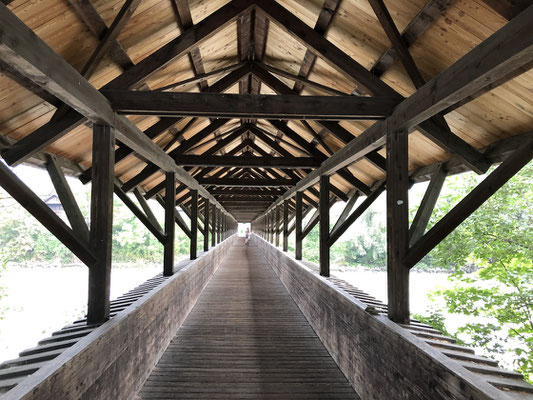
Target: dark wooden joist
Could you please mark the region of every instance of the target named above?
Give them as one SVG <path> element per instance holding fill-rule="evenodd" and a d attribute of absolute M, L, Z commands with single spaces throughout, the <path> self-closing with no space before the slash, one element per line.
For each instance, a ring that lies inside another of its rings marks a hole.
<path fill-rule="evenodd" d="M 314 30 L 321 35 L 324 36 L 328 29 L 341 1 L 339 0 L 325 0 L 315 25 Z M 304 78 L 308 78 L 316 60 L 316 55 L 311 51 L 307 50 L 304 56 L 298 75 Z M 302 82 L 296 82 L 293 89 L 299 94 L 300 94 L 304 86 Z"/>
<path fill-rule="evenodd" d="M 151 221 L 154 226 L 159 227 L 160 227 L 160 225 L 151 208 L 144 197 L 138 189 L 135 189 L 133 192 L 136 198 L 148 219 Z"/>
<path fill-rule="evenodd" d="M 308 142 L 291 129 L 284 123 L 280 121 L 276 121 L 272 120 L 271 123 L 278 129 L 301 146 L 307 153 L 316 156 L 326 157 L 312 144 Z M 296 94 L 295 91 L 287 86 L 281 81 L 267 71 L 263 71 L 260 78 L 275 91 L 287 95 Z M 319 124 L 328 130 L 345 143 L 347 143 L 354 139 L 353 135 L 335 121 L 318 121 Z M 345 170 L 338 173 L 351 184 L 358 188 L 363 193 L 368 195 L 370 192 L 369 188 L 362 182 L 356 178 L 348 171 Z M 374 150 L 368 154 L 367 159 L 384 171 L 385 159 Z M 256 70 L 260 70 L 259 66 Z"/>
<path fill-rule="evenodd" d="M 114 192 L 121 200 L 143 224 L 155 237 L 158 241 L 164 245 L 166 241 L 165 234 L 161 230 L 159 224 L 154 224 L 153 222 L 133 201 L 121 188 L 118 184 L 114 183 Z"/>
<path fill-rule="evenodd" d="M 60 218 L 7 167 L 4 163 L 0 162 L 0 186 L 47 229 L 85 264 L 89 266 L 93 265 L 96 259 L 95 256 L 89 246 L 89 242 L 84 240 L 76 233 Z"/>
<path fill-rule="evenodd" d="M 533 41 L 532 28 L 529 22 L 533 17 L 533 7 L 530 7 L 417 91 L 397 106 L 392 115 L 385 121 L 378 121 L 343 148 L 323 162 L 320 167 L 306 176 L 293 188 L 287 191 L 275 204 L 279 204 L 286 198 L 292 197 L 296 191 L 304 190 L 316 183 L 321 175 L 330 174 L 360 159 L 370 152 L 380 148 L 385 144 L 385 137 L 387 130 L 410 129 L 450 106 L 476 92 L 513 71 L 519 69 L 533 61 Z M 483 63 L 478 62 L 482 59 Z"/>
<path fill-rule="evenodd" d="M 385 190 L 385 186 L 386 185 L 382 184 L 376 188 L 351 214 L 345 215 L 344 210 L 336 224 L 331 231 L 327 242 L 329 246 L 332 246 L 361 215 L 370 207 L 381 194 Z M 354 196 L 350 200 L 345 209 L 349 209 L 349 206 L 353 199 L 358 197 Z"/>
<path fill-rule="evenodd" d="M 340 120 L 380 119 L 389 115 L 398 103 L 398 97 L 318 96 L 304 96 L 297 98 L 290 96 L 253 95 L 201 93 L 113 90 L 102 90 L 102 92 L 111 103 L 114 109 L 121 114 L 138 115 L 152 115 L 169 117 L 174 116 L 189 116 L 215 118 L 242 118 Z"/>
<path fill-rule="evenodd" d="M 402 33 L 402 38 L 408 47 L 414 44 L 440 16 L 442 16 L 454 0 L 429 0 L 426 4 L 407 26 Z M 371 74 L 381 77 L 395 62 L 399 58 L 395 48 L 391 45 L 387 49 L 377 60 L 370 70 Z"/>
<path fill-rule="evenodd" d="M 180 154 L 182 154 L 188 149 L 202 140 L 229 121 L 220 119 L 214 121 L 195 135 L 182 143 L 175 149 L 168 153 L 168 156 L 173 158 Z M 122 189 L 128 192 L 148 178 L 159 171 L 160 167 L 154 163 L 149 163 L 143 170 L 124 184 Z"/>
<path fill-rule="evenodd" d="M 217 224 L 217 210 L 215 206 L 212 206 L 212 212 L 211 210 L 212 215 L 211 222 L 211 245 L 212 247 L 216 246 L 216 242 Z"/>
<path fill-rule="evenodd" d="M 254 188 L 246 189 L 240 189 L 236 188 L 234 189 L 230 188 L 224 189 L 216 188 L 209 189 L 209 191 L 212 195 L 235 195 L 258 196 L 279 196 L 283 194 L 283 190 L 269 188 L 265 188 L 253 189 Z"/>
<path fill-rule="evenodd" d="M 198 190 L 191 190 L 191 208 L 190 212 L 191 226 L 190 231 L 191 229 L 190 246 L 190 259 L 193 260 L 197 258 L 197 246 L 198 224 Z"/>
<path fill-rule="evenodd" d="M 530 0 L 481 0 L 487 5 L 509 21 L 518 15 L 528 7 L 532 4 Z"/>
<path fill-rule="evenodd" d="M 262 203 L 269 204 L 274 200 L 270 199 L 266 199 L 259 197 L 241 196 L 243 197 L 230 196 L 224 195 L 226 196 L 216 196 L 217 200 L 222 204 L 224 204 L 227 202 L 236 203 L 240 202 L 245 203 Z"/>
<path fill-rule="evenodd" d="M 255 167 L 268 168 L 311 168 L 319 166 L 321 160 L 313 157 L 253 157 L 221 156 L 199 155 L 179 155 L 174 158 L 177 165 L 188 166 L 217 167 L 232 167 L 251 168 Z"/>
<path fill-rule="evenodd" d="M 478 173 L 485 173 L 490 166 L 490 162 L 484 158 L 482 154 L 460 138 L 452 133 L 444 117 L 440 114 L 436 114 L 429 120 L 422 122 L 418 128 L 423 134 L 444 149 L 462 158 L 472 169 Z M 416 89 L 422 87 L 426 82 L 416 64 L 408 49 L 408 47 L 398 30 L 387 8 L 382 0 L 370 0 L 370 3 L 383 28 L 396 51 L 400 60 Z"/>
<path fill-rule="evenodd" d="M 203 178 L 198 181 L 201 185 L 219 186 L 236 187 L 281 187 L 292 186 L 296 185 L 296 181 L 289 179 L 278 179 L 274 180 L 258 179 L 245 179 L 223 178 L 214 179 L 210 178 Z"/>
<path fill-rule="evenodd" d="M 296 192 L 296 205 L 295 228 L 295 257 L 298 261 L 302 259 L 302 243 L 303 239 L 302 235 L 303 209 L 302 192 Z"/>
<path fill-rule="evenodd" d="M 429 222 L 431 215 L 436 204 L 447 175 L 445 164 L 441 164 L 440 166 L 433 175 L 411 225 L 409 231 L 409 238 L 410 244 L 414 243 L 423 236 Z"/>
<path fill-rule="evenodd" d="M 147 78 L 173 60 L 182 55 L 235 20 L 242 13 L 252 6 L 246 0 L 234 0 L 207 17 L 199 23 L 132 67 L 103 87 L 110 89 L 124 89 L 129 88 Z M 50 74 L 41 70 L 33 71 L 28 77 L 33 80 L 39 78 L 40 83 L 47 83 L 43 88 L 76 110 L 65 113 L 66 122 L 62 118 L 52 124 L 46 124 L 37 131 L 29 135 L 36 138 L 23 148 L 14 148 L 10 158 L 19 162 L 44 148 L 43 143 L 49 144 L 69 132 L 84 121 L 84 117 L 94 118 L 97 123 L 105 114 L 101 112 L 92 114 L 91 110 L 85 110 L 85 102 L 79 103 L 76 94 L 80 91 L 88 91 L 92 96 L 96 90 L 86 81 L 75 76 L 69 81 L 74 82 L 79 86 L 70 87 L 60 84 L 61 91 L 51 91 L 54 87 L 51 83 Z M 21 22 L 6 8 L 2 5 L 0 10 L 3 17 L 1 26 L 9 26 L 12 34 L 19 38 L 14 43 L 14 48 L 7 51 L 17 53 L 23 48 L 33 56 L 26 59 L 31 66 L 45 65 L 44 71 L 55 71 L 53 75 L 64 78 L 72 76 L 70 72 L 58 69 L 59 64 L 63 69 L 67 64 L 46 45 L 43 53 L 42 42 L 34 43 L 34 38 L 30 35 L 26 37 L 24 31 L 29 29 Z M 153 153 L 155 145 L 148 143 L 141 138 L 141 143 L 134 137 L 130 137 L 133 124 L 119 118 L 116 123 L 118 139 L 147 159 L 153 161 L 158 159 Z M 2 58 L 9 60 L 10 64 L 14 65 L 14 60 L 3 54 Z M 128 131 L 123 138 L 120 127 Z M 159 162 L 161 167 L 165 165 L 163 156 Z M 25 69 L 27 62 L 22 62 L 21 71 Z M 60 62 L 54 67 L 47 65 L 53 62 Z M 25 71 L 22 75 L 26 75 L 31 71 Z M 112 121 L 104 118 L 108 124 Z M 40 62 L 35 62 L 36 55 Z M 42 48 L 37 50 L 36 45 Z M 24 37 L 25 43 L 21 43 Z"/>
<path fill-rule="evenodd" d="M 204 208 L 203 207 L 204 217 L 204 231 L 203 235 L 204 237 L 203 246 L 203 250 L 208 252 L 209 248 L 209 235 L 210 227 L 209 229 L 210 219 L 210 204 L 209 199 L 205 199 Z"/>
<path fill-rule="evenodd" d="M 332 229 L 331 228 L 330 239 L 330 241 L 335 232 L 346 220 L 350 214 L 357 201 L 359 197 L 359 192 L 354 192 L 350 197 L 346 204 Z"/>
<path fill-rule="evenodd" d="M 445 238 L 461 223 L 467 218 L 533 158 L 533 140 L 530 141 L 518 149 L 510 156 L 472 191 L 415 243 L 411 247 L 402 261 L 407 268 L 411 268 L 439 243 Z"/>
<path fill-rule="evenodd" d="M 110 31 L 105 22 L 90 1 L 86 0 L 68 0 L 76 13 L 83 21 L 88 28 L 89 28 L 99 41 L 103 40 Z M 124 70 L 131 68 L 134 65 L 127 53 L 115 37 L 110 42 L 109 56 L 114 62 Z"/>
<path fill-rule="evenodd" d="M 163 276 L 170 276 L 173 274 L 174 264 L 174 253 L 175 231 L 176 212 L 175 203 L 175 174 L 171 172 L 167 172 L 165 178 L 165 185 L 166 191 L 164 200 L 165 220 L 165 230 L 164 253 Z"/>
<path fill-rule="evenodd" d="M 66 215 L 73 230 L 82 236 L 85 241 L 89 242 L 89 228 L 75 198 L 63 172 L 57 161 L 56 157 L 50 155 L 47 164 L 46 162 L 46 167 L 56 192 L 60 200 Z"/>
<path fill-rule="evenodd" d="M 87 324 L 101 323 L 109 319 L 110 309 L 110 291 L 112 248 L 113 204 L 114 170 L 114 152 L 115 138 L 114 131 L 110 126 L 100 125 L 94 125 L 93 131 L 92 162 L 94 167 L 92 171 L 93 175 L 92 180 L 91 196 L 90 247 L 95 256 L 95 261 L 89 268 L 89 283 L 87 317 Z"/>
<path fill-rule="evenodd" d="M 266 14 L 283 29 L 296 38 L 316 54 L 319 55 L 334 68 L 342 71 L 352 78 L 370 92 L 376 95 L 383 95 L 398 99 L 398 94 L 382 81 L 374 76 L 364 67 L 330 42 L 278 3 L 272 0 L 256 1 L 258 8 Z"/>
<path fill-rule="evenodd" d="M 408 133 L 406 129 L 389 132 L 387 136 L 387 178 L 386 182 L 387 190 L 387 261 L 388 317 L 395 322 L 405 324 L 410 324 L 409 293 L 409 270 L 404 262 L 409 246 L 409 237 L 408 233 L 409 225 L 408 191 L 409 187 L 408 162 Z"/>
<path fill-rule="evenodd" d="M 320 229 L 319 240 L 319 267 L 321 276 L 329 277 L 330 273 L 330 248 L 327 242 L 329 238 L 330 224 L 329 186 L 329 176 L 325 175 L 320 177 L 320 188 L 319 211 L 319 225 Z"/>
<path fill-rule="evenodd" d="M 107 124 L 115 130 L 117 138 L 141 156 L 154 163 L 164 170 L 176 172 L 176 178 L 188 186 L 202 191 L 202 195 L 210 196 L 186 171 L 176 165 L 173 160 L 148 138 L 143 133 L 135 124 L 126 118 L 118 116 L 112 109 L 107 100 L 85 79 L 36 35 L 8 9 L 0 3 L 0 58 L 7 62 L 16 70 L 82 114 L 87 118 L 99 124 Z"/>

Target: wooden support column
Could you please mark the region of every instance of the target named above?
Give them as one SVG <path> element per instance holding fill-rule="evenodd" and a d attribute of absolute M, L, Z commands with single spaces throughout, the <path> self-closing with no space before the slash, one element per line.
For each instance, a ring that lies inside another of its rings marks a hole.
<path fill-rule="evenodd" d="M 409 269 L 403 261 L 408 249 L 409 242 L 408 195 L 409 180 L 408 171 L 408 133 L 405 129 L 387 133 L 387 246 L 387 273 L 388 295 L 388 317 L 395 322 L 405 324 L 410 322 L 409 299 Z"/>
<path fill-rule="evenodd" d="M 319 243 L 319 253 L 320 275 L 327 277 L 330 275 L 330 255 L 328 242 L 329 234 L 329 211 L 330 207 L 329 194 L 329 175 L 321 175 L 320 180 L 319 207 L 319 222 L 320 226 Z"/>
<path fill-rule="evenodd" d="M 210 203 L 209 199 L 205 198 L 204 209 L 204 251 L 208 251 L 209 249 L 209 229 L 210 209 Z"/>
<path fill-rule="evenodd" d="M 216 246 L 216 207 L 214 204 L 212 207 L 212 212 L 211 231 L 211 246 L 214 247 Z"/>
<path fill-rule="evenodd" d="M 217 223 L 216 228 L 217 234 L 216 232 L 217 239 L 217 243 L 218 245 L 221 241 L 221 212 L 218 208 L 216 211 L 217 215 Z"/>
<path fill-rule="evenodd" d="M 296 203 L 295 236 L 295 257 L 298 261 L 302 259 L 302 231 L 303 209 L 303 201 L 302 203 L 303 192 L 296 192 Z"/>
<path fill-rule="evenodd" d="M 90 239 L 90 246 L 97 260 L 89 268 L 89 282 L 87 324 L 101 323 L 109 319 L 110 307 L 110 287 L 112 252 L 113 187 L 114 183 L 114 146 L 115 142 L 114 131 L 110 126 L 95 125 L 93 129 L 92 172 Z"/>
<path fill-rule="evenodd" d="M 170 276 L 173 274 L 174 260 L 175 227 L 176 212 L 175 203 L 175 174 L 172 172 L 166 172 L 165 189 L 165 201 L 164 205 L 165 213 L 165 234 L 166 238 L 164 246 L 164 257 L 163 276 Z"/>
<path fill-rule="evenodd" d="M 288 221 L 289 223 L 288 207 L 289 201 L 285 199 L 283 206 L 283 251 L 288 251 Z"/>
<path fill-rule="evenodd" d="M 197 258 L 197 246 L 198 224 L 198 191 L 194 189 L 195 190 L 191 190 L 191 227 L 190 250 L 190 259 L 193 260 Z"/>
<path fill-rule="evenodd" d="M 276 207 L 274 213 L 274 220 L 275 240 L 275 246 L 279 248 L 280 242 L 280 228 L 279 230 L 280 222 L 280 207 Z"/>

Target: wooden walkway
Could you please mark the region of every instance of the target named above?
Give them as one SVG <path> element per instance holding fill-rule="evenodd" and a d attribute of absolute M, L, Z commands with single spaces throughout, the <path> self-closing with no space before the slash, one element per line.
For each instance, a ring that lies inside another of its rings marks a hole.
<path fill-rule="evenodd" d="M 237 244 L 230 251 L 146 382 L 140 394 L 142 399 L 254 399 L 359 399 L 356 394 L 284 287 L 257 248 Z"/>

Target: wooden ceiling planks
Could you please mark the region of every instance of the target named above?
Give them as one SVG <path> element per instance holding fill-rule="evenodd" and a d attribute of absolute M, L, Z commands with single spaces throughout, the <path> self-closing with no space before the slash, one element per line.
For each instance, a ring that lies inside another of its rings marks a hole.
<path fill-rule="evenodd" d="M 435 76 L 506 23 L 506 19 L 480 0 L 456 0 L 409 49 L 426 80 Z M 476 148 L 481 148 L 499 139 L 525 132 L 533 123 L 531 92 L 533 73 L 529 71 L 448 114 L 446 119 L 454 133 Z M 97 44 L 96 37 L 65 1 L 31 2 L 15 1 L 8 6 L 58 53 L 79 70 Z M 333 18 L 325 37 L 368 69 L 373 66 L 390 44 L 367 0 L 343 0 Z M 170 0 L 144 0 L 117 38 L 135 64 L 180 34 Z M 0 132 L 16 139 L 22 138 L 46 122 L 55 109 L 32 93 L 5 77 L 0 75 Z M 305 45 L 292 37 L 275 23 L 270 22 L 264 59 L 264 63 L 297 75 L 307 49 Z M 206 73 L 233 64 L 238 60 L 236 21 L 199 45 Z M 82 125 L 46 149 L 86 166 L 90 165 L 90 128 Z M 451 155 L 417 132 L 409 137 L 410 170 L 449 158 Z M 309 76 L 310 80 L 348 94 L 358 85 L 319 57 Z M 184 55 L 153 75 L 146 81 L 150 87 L 156 88 L 194 77 L 188 58 Z M 425 0 L 385 1 L 399 30 L 403 31 L 426 4 Z M 308 25 L 314 27 L 323 5 L 323 0 L 278 0 L 282 5 Z M 409 96 L 415 90 L 400 63 L 396 62 L 382 76 L 383 80 L 402 95 Z M 192 20 L 195 24 L 230 1 L 226 0 L 189 0 Z M 349 167 L 354 176 L 368 185 L 383 178 L 383 172 L 368 161 L 362 160 Z M 105 58 L 90 81 L 99 88 L 121 73 L 121 69 L 110 59 Z M 117 164 L 116 174 L 127 181 L 141 171 L 145 163 L 132 155 Z M 99 0 L 92 3 L 105 22 L 109 26 L 124 2 Z M 343 147 L 343 143 L 314 122 L 309 125 L 322 137 L 325 145 L 335 151 Z M 372 123 L 367 121 L 341 121 L 341 125 L 356 137 Z M 292 155 L 301 156 L 294 141 L 283 134 L 277 146 Z M 292 121 L 287 125 L 309 143 L 315 138 L 300 122 Z M 183 135 L 188 139 L 205 127 L 210 122 L 202 118 Z M 158 120 L 152 117 L 134 117 L 134 121 L 143 130 Z M 167 130 L 154 140 L 161 147 L 165 147 L 174 136 Z M 144 186 L 149 189 L 161 181 L 162 177 L 158 172 L 146 180 Z M 352 187 L 336 175 L 332 181 L 347 193 Z M 271 153 L 271 146 L 257 137 L 254 144 L 264 152 Z M 279 131 L 260 119 L 257 126 L 277 136 Z M 197 91 L 198 84 L 192 83 L 175 90 L 180 91 Z M 302 94 L 324 95 L 307 84 Z M 295 82 L 283 76 L 275 76 L 285 84 L 292 88 Z M 210 144 L 197 146 L 193 153 L 201 154 Z M 227 152 L 240 144 L 239 139 L 225 147 Z M 275 93 L 265 85 L 261 85 L 261 94 Z M 238 84 L 234 84 L 226 93 L 238 93 Z M 176 125 L 174 132 L 180 131 L 185 124 L 185 120 Z M 223 127 L 221 133 L 235 126 L 235 122 Z M 207 80 L 211 86 L 222 74 Z M 328 153 L 320 143 L 316 145 L 320 152 Z M 215 138 L 211 133 L 203 142 Z M 70 42 L 65 37 L 77 38 Z"/>

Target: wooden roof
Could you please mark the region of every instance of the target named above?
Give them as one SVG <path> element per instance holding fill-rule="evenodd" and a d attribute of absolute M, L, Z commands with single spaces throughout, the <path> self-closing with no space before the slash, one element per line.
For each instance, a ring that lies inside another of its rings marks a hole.
<path fill-rule="evenodd" d="M 382 15 L 378 20 L 380 0 L 286 0 L 258 2 L 259 8 L 245 9 L 233 18 L 219 18 L 220 26 L 198 39 L 201 21 L 217 21 L 212 17 L 231 7 L 226 0 L 98 0 L 66 0 L 16 1 L 3 0 L 10 10 L 77 71 L 95 70 L 84 74 L 95 88 L 101 88 L 182 35 L 190 34 L 194 45 L 131 86 L 133 90 L 153 91 L 171 85 L 165 92 L 208 92 L 216 89 L 222 93 L 255 95 L 348 96 L 365 98 L 377 95 L 360 81 L 350 62 L 340 66 L 346 55 L 371 73 L 370 84 L 386 93 L 409 97 L 425 82 L 436 76 L 501 28 L 526 6 L 517 5 L 506 7 L 489 0 L 409 0 L 387 1 L 386 7 L 415 65 L 410 71 L 399 59 L 384 28 Z M 153 142 L 175 158 L 180 166 L 179 154 L 187 155 L 273 157 L 307 157 L 319 160 L 330 156 L 381 118 L 322 122 L 312 120 L 266 121 L 260 114 L 255 118 L 233 118 L 223 123 L 213 117 L 129 115 L 129 119 L 146 134 L 152 129 Z M 409 167 L 413 180 L 426 180 L 431 174 L 430 166 L 454 158 L 454 172 L 475 168 L 480 173 L 499 158 L 496 153 L 483 162 L 475 158 L 488 146 L 531 131 L 533 124 L 533 74 L 528 65 L 511 73 L 498 83 L 450 107 L 432 120 L 436 127 L 415 128 L 409 136 Z M 62 102 L 12 70 L 6 62 L 0 61 L 0 133 L 6 137 L 10 145 L 65 117 L 57 116 L 49 122 Z M 230 200 L 251 198 L 233 194 L 241 189 L 226 189 L 208 185 L 213 176 L 222 183 L 300 180 L 313 168 L 278 168 L 231 168 L 192 166 L 196 159 L 187 158 L 189 172 L 215 194 L 227 190 L 232 195 L 216 194 L 221 204 Z M 369 194 L 376 183 L 384 179 L 385 149 L 379 149 L 331 177 L 335 195 L 344 201 L 353 190 Z M 85 119 L 67 129 L 42 150 L 64 159 L 76 174 L 91 166 L 92 124 Z M 137 185 L 151 195 L 163 190 L 164 172 L 154 166 L 147 174 L 145 157 L 130 151 L 115 167 L 116 175 L 128 190 Z M 230 205 L 225 208 L 239 220 L 251 220 L 267 207 L 262 205 L 246 210 Z M 318 200 L 318 187 L 308 187 L 303 202 L 310 204 Z M 451 141 L 438 140 L 434 131 L 447 132 L 447 125 L 453 134 Z M 3 155 L 10 164 L 18 162 L 8 145 Z M 97 62 L 90 63 L 99 46 L 106 46 Z M 324 36 L 332 47 L 324 47 L 318 36 Z M 175 195 L 179 198 L 189 190 L 182 186 Z M 271 204 L 277 197 L 262 197 Z M 316 37 L 305 30 L 312 27 Z M 297 17 L 298 26 L 289 16 Z"/>

